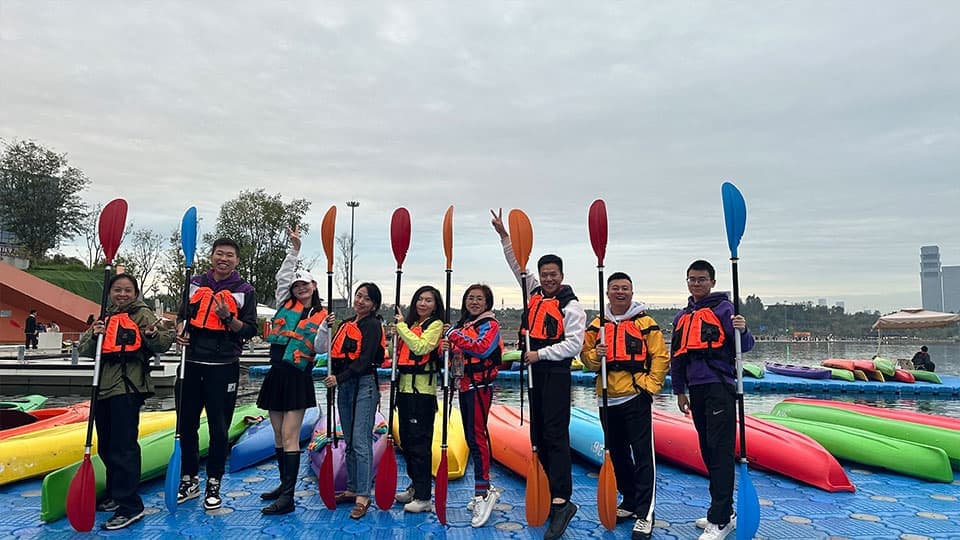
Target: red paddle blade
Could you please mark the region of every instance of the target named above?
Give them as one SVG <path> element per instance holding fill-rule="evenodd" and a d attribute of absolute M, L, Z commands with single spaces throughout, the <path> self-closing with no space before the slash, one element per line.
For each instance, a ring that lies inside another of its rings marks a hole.
<path fill-rule="evenodd" d="M 322 461 L 318 480 L 320 497 L 327 508 L 334 511 L 336 507 L 334 481 L 332 442 L 328 439 L 324 452 L 324 456 Z"/>
<path fill-rule="evenodd" d="M 520 265 L 521 271 L 525 271 L 530 254 L 532 250 L 533 236 L 532 226 L 530 220 L 522 210 L 516 209 L 510 211 L 508 218 L 509 224 L 509 232 L 515 257 Z"/>
<path fill-rule="evenodd" d="M 395 499 L 397 483 L 397 464 L 392 441 L 389 441 L 387 445 L 377 470 L 375 486 L 375 501 L 377 506 L 382 510 L 387 510 L 392 507 Z"/>
<path fill-rule="evenodd" d="M 106 264 L 111 264 L 121 242 L 124 230 L 128 207 L 127 202 L 123 199 L 118 198 L 111 201 L 103 208 L 99 217 L 98 226 L 98 235 L 104 254 Z"/>
<path fill-rule="evenodd" d="M 590 239 L 593 250 L 598 260 L 598 266 L 603 266 L 608 234 L 607 217 L 605 203 L 602 199 L 597 199 L 590 205 L 588 220 Z"/>
<path fill-rule="evenodd" d="M 92 530 L 95 521 L 96 503 L 96 493 L 94 469 L 88 452 L 84 457 L 81 465 L 71 482 L 68 489 L 66 503 L 66 508 L 68 520 L 72 527 L 79 532 L 88 532 Z"/>
<path fill-rule="evenodd" d="M 544 524 L 549 514 L 551 500 L 547 477 L 536 452 L 533 452 L 530 466 L 527 473 L 525 497 L 525 515 L 529 526 L 538 527 Z"/>
<path fill-rule="evenodd" d="M 22 328 L 21 324 L 19 322 L 12 319 L 11 320 L 10 318 L 9 323 L 16 328 Z"/>
<path fill-rule="evenodd" d="M 441 454 L 441 458 L 439 463 L 435 481 L 435 508 L 438 519 L 441 524 L 446 525 L 446 513 L 448 485 L 448 468 L 447 449 L 442 449 Z"/>
<path fill-rule="evenodd" d="M 453 211 L 454 207 L 451 205 L 446 211 L 443 219 L 442 230 L 443 247 L 446 259 L 446 269 L 448 270 L 452 269 L 453 243 Z"/>
<path fill-rule="evenodd" d="M 327 263 L 327 273 L 333 272 L 334 259 L 333 256 L 333 250 L 335 235 L 335 225 L 337 210 L 336 205 L 330 207 L 324 216 L 321 225 L 321 234 L 322 244 Z M 328 303 L 331 299 L 327 299 Z"/>
<path fill-rule="evenodd" d="M 390 229 L 392 250 L 396 261 L 398 269 L 401 268 L 406 256 L 410 241 L 411 231 L 410 215 L 406 208 L 401 207 L 396 209 L 392 216 Z"/>

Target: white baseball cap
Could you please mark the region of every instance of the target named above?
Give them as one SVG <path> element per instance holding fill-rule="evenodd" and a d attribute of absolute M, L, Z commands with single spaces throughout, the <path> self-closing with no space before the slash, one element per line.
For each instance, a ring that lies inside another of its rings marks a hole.
<path fill-rule="evenodd" d="M 308 283 L 312 282 L 316 282 L 312 275 L 306 270 L 302 269 L 296 271 L 294 277 L 293 284 L 296 284 L 298 282 L 304 282 Z"/>

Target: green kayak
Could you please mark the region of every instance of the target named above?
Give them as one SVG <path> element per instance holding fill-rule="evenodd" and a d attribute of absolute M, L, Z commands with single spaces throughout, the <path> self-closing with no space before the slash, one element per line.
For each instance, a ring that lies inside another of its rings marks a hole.
<path fill-rule="evenodd" d="M 769 421 L 811 437 L 837 458 L 883 468 L 906 475 L 938 482 L 953 482 L 953 475 L 949 459 L 943 449 L 926 445 L 918 444 L 860 429 L 844 426 L 801 419 L 763 414 L 753 414 L 754 417 Z"/>
<path fill-rule="evenodd" d="M 834 368 L 828 368 L 831 372 L 831 379 L 846 380 L 844 381 L 854 382 L 855 380 L 854 373 L 850 370 Z"/>
<path fill-rule="evenodd" d="M 41 395 L 28 395 L 17 398 L 14 398 L 0 402 L 0 409 L 11 409 L 25 412 L 38 409 L 44 405 L 48 398 Z"/>
<path fill-rule="evenodd" d="M 743 365 L 743 375 L 755 378 L 764 378 L 765 371 L 762 365 L 744 362 Z"/>
<path fill-rule="evenodd" d="M 69 485 L 82 462 L 78 462 L 47 474 L 42 483 L 40 519 L 45 522 L 54 521 L 66 516 L 66 495 Z M 175 435 L 175 428 L 154 433 L 140 439 L 141 453 L 141 483 L 164 475 L 172 452 Z M 244 417 L 267 415 L 266 411 L 257 408 L 255 404 L 248 404 L 236 408 L 228 432 L 229 440 L 234 441 L 249 427 Z M 105 469 L 99 454 L 91 457 L 96 481 L 96 492 L 99 499 L 105 489 Z M 206 456 L 209 448 L 209 435 L 205 415 L 201 420 L 199 431 L 199 445 L 201 457 Z"/>
<path fill-rule="evenodd" d="M 781 402 L 776 405 L 771 412 L 774 416 L 796 418 L 851 427 L 920 444 L 942 448 L 950 459 L 951 465 L 955 468 L 960 468 L 960 432 L 953 430 L 867 415 L 843 409 L 791 402 Z"/>
<path fill-rule="evenodd" d="M 942 384 L 942 380 L 940 378 L 936 373 L 928 371 L 918 370 L 906 370 L 913 375 L 916 381 L 920 381 L 932 383 L 937 384 Z"/>
<path fill-rule="evenodd" d="M 876 370 L 881 372 L 887 377 L 893 377 L 895 373 L 896 369 L 896 361 L 880 357 L 876 357 L 873 359 L 874 365 Z"/>

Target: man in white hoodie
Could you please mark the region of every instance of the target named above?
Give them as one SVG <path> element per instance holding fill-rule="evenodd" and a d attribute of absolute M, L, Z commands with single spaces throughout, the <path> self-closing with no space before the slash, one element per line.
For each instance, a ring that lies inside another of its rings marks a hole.
<path fill-rule="evenodd" d="M 633 301 L 632 281 L 626 273 L 617 272 L 608 276 L 606 296 L 609 302 L 604 307 L 603 341 L 600 337 L 600 316 L 596 317 L 586 330 L 581 358 L 587 371 L 600 371 L 602 361 L 606 360 L 608 397 L 606 410 L 600 396 L 598 402 L 619 491 L 623 497 L 617 511 L 618 521 L 636 519 L 631 535 L 633 540 L 644 540 L 650 538 L 654 521 L 655 491 L 655 465 L 651 413 L 652 396 L 662 389 L 669 366 L 669 353 L 658 325 L 645 311 L 645 304 Z M 597 378 L 596 395 L 602 396 L 602 381 Z"/>

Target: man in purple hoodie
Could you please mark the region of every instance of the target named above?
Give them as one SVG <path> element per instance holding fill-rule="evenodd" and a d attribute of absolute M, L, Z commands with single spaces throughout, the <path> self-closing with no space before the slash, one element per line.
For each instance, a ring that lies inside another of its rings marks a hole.
<path fill-rule="evenodd" d="M 690 296 L 687 307 L 678 313 L 673 322 L 673 333 L 671 343 L 671 374 L 673 391 L 677 396 L 678 408 L 684 413 L 691 413 L 698 434 L 700 450 L 709 474 L 711 503 L 707 516 L 697 520 L 697 526 L 706 529 L 698 540 L 719 540 L 725 538 L 736 526 L 736 516 L 733 509 L 733 497 L 735 462 L 736 410 L 735 331 L 740 331 L 742 351 L 750 351 L 754 344 L 753 336 L 746 330 L 746 321 L 741 315 L 734 315 L 734 307 L 725 292 L 710 293 L 716 284 L 714 267 L 708 261 L 696 260 L 688 267 L 686 280 Z"/>
<path fill-rule="evenodd" d="M 206 408 L 210 443 L 206 470 L 207 478 L 203 508 L 209 511 L 221 507 L 220 486 L 227 454 L 228 430 L 236 403 L 239 374 L 239 358 L 244 342 L 257 334 L 256 296 L 254 288 L 234 270 L 239 262 L 239 245 L 231 239 L 221 238 L 214 242 L 210 258 L 211 270 L 191 278 L 188 303 L 180 308 L 177 342 L 186 349 L 186 365 L 178 391 L 182 456 L 181 465 L 182 475 L 178 493 L 178 504 L 199 496 L 199 427 L 201 411 Z"/>

